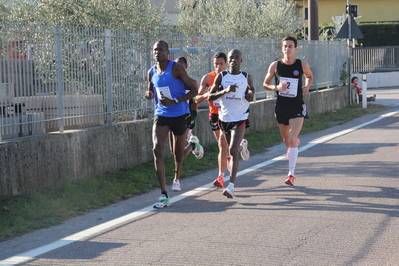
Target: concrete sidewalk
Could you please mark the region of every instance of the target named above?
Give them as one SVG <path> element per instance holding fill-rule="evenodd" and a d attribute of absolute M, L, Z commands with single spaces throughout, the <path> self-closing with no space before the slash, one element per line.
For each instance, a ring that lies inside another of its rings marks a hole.
<path fill-rule="evenodd" d="M 390 107 L 395 107 L 399 106 L 399 87 L 390 87 L 388 88 L 382 88 L 368 89 L 368 96 L 370 96 L 376 94 L 376 101 L 371 103 L 384 105 Z"/>

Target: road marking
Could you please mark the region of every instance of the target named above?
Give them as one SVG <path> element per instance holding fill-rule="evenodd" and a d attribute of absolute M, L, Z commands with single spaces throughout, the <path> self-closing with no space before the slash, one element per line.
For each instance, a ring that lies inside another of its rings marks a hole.
<path fill-rule="evenodd" d="M 49 244 L 19 254 L 1 261 L 0 262 L 0 266 L 11 266 L 31 260 L 43 254 L 67 245 L 116 226 L 131 220 L 155 210 L 152 205 L 126 215 L 101 224 L 79 232 L 71 235 Z M 372 120 L 345 130 L 322 137 L 309 142 L 308 144 L 298 149 L 300 153 L 312 147 L 352 132 L 363 127 L 399 113 L 399 110 L 384 114 Z M 237 177 L 251 172 L 287 158 L 285 154 L 242 170 L 237 173 Z M 213 182 L 212 182 L 202 186 L 173 197 L 170 199 L 171 203 L 177 202 L 186 198 L 213 187 Z M 230 177 L 226 176 L 226 181 L 229 181 Z"/>

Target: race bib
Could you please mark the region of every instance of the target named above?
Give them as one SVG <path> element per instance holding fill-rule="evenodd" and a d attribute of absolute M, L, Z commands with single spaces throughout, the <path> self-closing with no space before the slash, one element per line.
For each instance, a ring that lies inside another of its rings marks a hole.
<path fill-rule="evenodd" d="M 284 91 L 279 91 L 279 95 L 285 97 L 295 98 L 297 95 L 298 89 L 298 79 L 292 78 L 280 77 L 280 83 L 283 83 L 281 82 L 286 81 L 287 85 L 287 89 Z"/>
<path fill-rule="evenodd" d="M 162 98 L 166 97 L 165 98 L 173 99 L 169 88 L 168 86 L 164 87 L 156 87 L 156 91 L 159 102 Z M 161 104 L 160 101 L 159 104 Z"/>

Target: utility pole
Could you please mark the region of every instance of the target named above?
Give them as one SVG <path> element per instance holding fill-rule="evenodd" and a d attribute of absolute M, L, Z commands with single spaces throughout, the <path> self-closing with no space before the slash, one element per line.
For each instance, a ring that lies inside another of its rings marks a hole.
<path fill-rule="evenodd" d="M 309 21 L 308 30 L 309 36 L 308 40 L 319 40 L 319 35 L 318 16 L 318 0 L 309 0 L 309 6 L 308 13 Z"/>

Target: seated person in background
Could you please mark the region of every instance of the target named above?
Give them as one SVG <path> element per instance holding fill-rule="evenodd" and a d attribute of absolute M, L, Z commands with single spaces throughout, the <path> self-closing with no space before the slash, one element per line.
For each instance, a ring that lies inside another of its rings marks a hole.
<path fill-rule="evenodd" d="M 359 97 L 359 100 L 361 103 L 362 99 L 362 92 L 360 88 L 358 86 L 358 79 L 359 81 L 358 77 L 354 76 L 353 78 L 352 76 L 351 83 L 355 88 L 357 93 Z M 376 94 L 372 95 L 374 96 L 367 97 L 367 100 L 368 102 L 375 101 L 376 97 Z"/>

